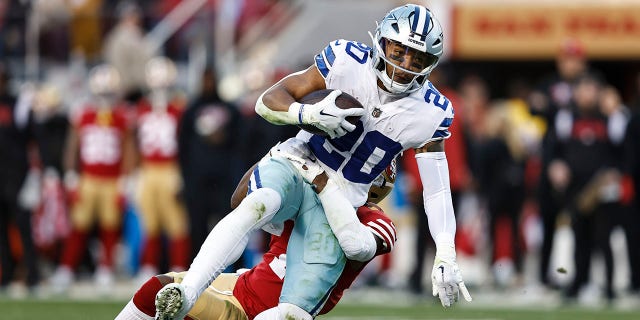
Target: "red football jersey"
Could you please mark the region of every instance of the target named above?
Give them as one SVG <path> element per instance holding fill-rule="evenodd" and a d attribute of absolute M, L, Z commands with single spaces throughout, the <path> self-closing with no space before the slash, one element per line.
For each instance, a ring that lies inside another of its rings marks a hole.
<path fill-rule="evenodd" d="M 73 123 L 77 130 L 79 137 L 79 152 L 80 168 L 81 172 L 104 177 L 118 177 L 121 173 L 124 140 L 128 128 L 127 119 L 124 108 L 118 107 L 111 109 L 100 109 L 89 106 L 83 109 L 74 120 Z"/>
<path fill-rule="evenodd" d="M 183 112 L 182 108 L 170 103 L 164 111 L 154 110 L 147 100 L 142 100 L 138 106 L 137 119 L 137 138 L 139 150 L 143 161 L 148 162 L 168 162 L 176 160 L 178 149 L 177 134 L 179 121 Z"/>
<path fill-rule="evenodd" d="M 261 262 L 253 268 L 240 276 L 235 286 L 233 293 L 244 309 L 249 319 L 253 319 L 259 313 L 278 305 L 280 294 L 284 281 L 286 260 L 279 256 L 286 253 L 287 244 L 293 228 L 293 221 L 287 221 L 282 236 L 272 236 L 269 251 L 265 253 Z M 384 247 L 376 252 L 376 256 L 390 252 L 396 242 L 396 230 L 392 221 L 378 208 L 363 206 L 358 209 L 357 213 L 361 222 L 369 227 L 371 231 L 383 240 Z M 345 268 L 329 298 L 322 310 L 321 314 L 327 313 L 337 304 L 344 292 L 352 283 L 367 263 L 352 261 L 347 261 Z"/>

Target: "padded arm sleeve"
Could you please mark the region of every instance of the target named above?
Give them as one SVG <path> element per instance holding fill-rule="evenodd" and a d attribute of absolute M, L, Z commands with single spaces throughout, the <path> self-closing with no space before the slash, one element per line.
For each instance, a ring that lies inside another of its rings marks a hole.
<path fill-rule="evenodd" d="M 263 97 L 266 91 L 260 95 L 260 96 L 257 100 L 255 108 L 256 113 L 262 117 L 269 122 L 275 124 L 279 125 L 290 124 L 298 124 L 302 123 L 302 117 L 303 105 L 297 102 L 293 102 L 289 107 L 288 111 L 277 111 L 273 110 L 264 104 Z M 300 74 L 304 72 L 304 70 L 288 75 L 290 76 Z"/>
<path fill-rule="evenodd" d="M 295 102 L 290 105 L 288 111 L 275 111 L 266 106 L 262 100 L 264 93 L 257 100 L 255 109 L 256 113 L 271 123 L 280 125 L 289 124 L 297 124 L 301 123 L 302 117 L 302 104 Z"/>
<path fill-rule="evenodd" d="M 426 152 L 416 154 L 416 158 L 423 187 L 424 202 L 425 210 L 428 218 L 430 233 L 436 244 L 437 254 L 445 258 L 455 258 L 454 238 L 456 230 L 456 222 L 452 202 L 449 178 L 449 173 L 447 160 L 444 152 Z"/>
<path fill-rule="evenodd" d="M 369 228 L 360 223 L 355 210 L 351 204 L 341 191 L 337 183 L 329 179 L 326 186 L 318 196 L 323 206 L 328 222 L 340 245 L 344 252 L 347 259 L 358 261 L 370 261 L 374 256 L 377 249 L 377 243 L 373 234 Z"/>

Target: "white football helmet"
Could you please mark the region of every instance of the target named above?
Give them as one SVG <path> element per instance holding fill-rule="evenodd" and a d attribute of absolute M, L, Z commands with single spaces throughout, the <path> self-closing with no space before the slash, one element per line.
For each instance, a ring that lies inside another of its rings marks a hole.
<path fill-rule="evenodd" d="M 97 96 L 108 96 L 116 95 L 119 91 L 121 82 L 120 75 L 116 68 L 108 64 L 103 64 L 92 68 L 89 74 L 88 85 L 91 93 Z"/>
<path fill-rule="evenodd" d="M 376 74 L 390 93 L 398 94 L 415 92 L 423 86 L 430 72 L 436 67 L 443 53 L 443 33 L 442 28 L 429 9 L 419 5 L 409 4 L 390 11 L 377 26 L 375 34 L 372 38 L 373 43 L 372 56 L 372 65 Z"/>
<path fill-rule="evenodd" d="M 152 90 L 163 89 L 169 88 L 175 84 L 177 77 L 177 69 L 175 63 L 167 57 L 154 57 L 148 61 L 145 67 L 145 74 L 147 86 Z"/>

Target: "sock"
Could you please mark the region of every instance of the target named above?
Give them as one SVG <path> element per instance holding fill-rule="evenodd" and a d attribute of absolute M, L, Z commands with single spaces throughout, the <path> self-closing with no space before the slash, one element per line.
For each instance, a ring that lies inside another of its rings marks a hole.
<path fill-rule="evenodd" d="M 183 271 L 187 269 L 189 261 L 189 254 L 191 251 L 189 238 L 186 236 L 181 236 L 171 240 L 170 245 L 170 262 L 172 268 L 177 269 L 176 271 Z"/>
<path fill-rule="evenodd" d="M 75 229 L 74 228 L 65 241 L 64 248 L 60 264 L 68 267 L 73 270 L 77 267 L 84 253 L 87 241 L 88 234 L 86 232 Z"/>
<path fill-rule="evenodd" d="M 139 310 L 136 306 L 132 300 L 130 300 L 121 311 L 115 318 L 114 320 L 154 320 L 155 314 L 155 307 L 151 316 Z"/>
<path fill-rule="evenodd" d="M 100 237 L 102 242 L 103 248 L 103 253 L 101 261 L 101 265 L 107 266 L 112 268 L 114 259 L 113 259 L 115 247 L 118 241 L 119 234 L 118 230 L 114 230 L 102 229 L 100 233 Z"/>
<path fill-rule="evenodd" d="M 155 235 L 156 236 L 149 236 L 146 238 L 141 259 L 141 265 L 153 266 L 157 268 L 159 260 L 160 246 L 161 245 L 159 236 Z"/>
<path fill-rule="evenodd" d="M 137 309 L 147 315 L 151 316 L 155 316 L 155 297 L 157 293 L 163 286 L 159 279 L 153 275 L 148 281 L 144 283 L 134 295 L 132 299 L 133 303 Z"/>
<path fill-rule="evenodd" d="M 251 232 L 260 228 L 271 220 L 280 207 L 281 203 L 281 198 L 278 192 L 268 188 L 260 188 L 248 195 L 239 206 L 220 221 L 209 234 L 190 267 L 182 283 L 184 287 L 187 300 L 192 306 L 200 295 L 224 269 L 239 258 L 247 245 L 249 236 Z"/>

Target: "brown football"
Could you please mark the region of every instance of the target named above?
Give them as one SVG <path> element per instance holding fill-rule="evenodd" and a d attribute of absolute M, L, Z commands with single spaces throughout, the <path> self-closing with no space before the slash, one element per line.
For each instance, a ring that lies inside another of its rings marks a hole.
<path fill-rule="evenodd" d="M 359 108 L 364 108 L 358 100 L 352 96 L 344 92 L 336 98 L 335 102 L 338 107 L 342 109 Z M 329 89 L 325 89 L 312 92 L 301 98 L 298 102 L 304 104 L 313 104 L 319 102 L 332 92 L 333 90 Z M 327 136 L 327 133 L 318 128 L 313 125 L 304 124 L 300 124 L 298 125 L 301 129 L 311 133 L 323 136 Z M 355 116 L 351 116 L 346 118 L 351 124 L 356 124 L 359 118 L 360 117 Z"/>

